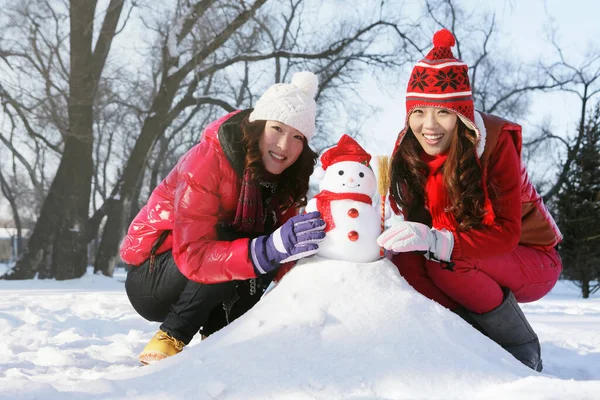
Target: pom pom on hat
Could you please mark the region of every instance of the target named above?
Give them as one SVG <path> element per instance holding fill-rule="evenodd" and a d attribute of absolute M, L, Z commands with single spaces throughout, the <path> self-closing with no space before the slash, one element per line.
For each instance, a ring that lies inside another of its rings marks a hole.
<path fill-rule="evenodd" d="M 311 72 L 305 71 L 297 73 L 293 75 L 291 83 L 300 89 L 308 96 L 313 99 L 316 95 L 318 90 L 318 80 L 315 74 Z"/>
<path fill-rule="evenodd" d="M 456 43 L 455 39 L 452 33 L 447 29 L 445 28 L 440 30 L 435 33 L 432 40 L 434 47 L 453 47 Z"/>
<path fill-rule="evenodd" d="M 311 72 L 305 71 L 294 74 L 290 84 L 284 83 L 280 83 L 270 86 L 257 102 L 249 117 L 250 122 L 258 120 L 271 120 L 281 122 L 298 130 L 309 140 L 314 136 L 315 130 L 316 108 L 316 103 L 314 99 L 318 89 L 318 79 L 316 75 Z"/>

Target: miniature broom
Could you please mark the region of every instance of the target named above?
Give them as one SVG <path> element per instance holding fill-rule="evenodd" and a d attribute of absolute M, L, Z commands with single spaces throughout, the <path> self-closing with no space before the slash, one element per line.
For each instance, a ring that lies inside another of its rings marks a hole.
<path fill-rule="evenodd" d="M 385 231 L 385 204 L 388 190 L 390 183 L 390 160 L 389 156 L 377 156 L 378 174 L 378 192 L 380 196 L 381 202 L 381 232 Z M 380 254 L 383 258 L 384 254 L 384 250 L 382 247 L 380 250 Z"/>

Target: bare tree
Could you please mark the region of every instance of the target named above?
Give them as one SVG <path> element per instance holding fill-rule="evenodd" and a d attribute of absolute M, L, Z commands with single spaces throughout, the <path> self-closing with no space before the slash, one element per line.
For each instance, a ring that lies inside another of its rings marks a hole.
<path fill-rule="evenodd" d="M 584 56 L 583 61 L 578 65 L 574 65 L 566 59 L 561 48 L 553 36 L 552 41 L 558 56 L 558 61 L 548 65 L 543 66 L 546 73 L 555 83 L 559 85 L 561 91 L 573 94 L 580 99 L 580 111 L 577 121 L 576 133 L 562 136 L 554 134 L 545 129 L 538 136 L 526 144 L 532 146 L 548 141 L 556 141 L 564 146 L 566 157 L 559 167 L 558 177 L 552 186 L 544 195 L 544 201 L 548 202 L 554 197 L 565 183 L 572 165 L 579 152 L 586 133 L 585 125 L 591 111 L 590 101 L 600 92 L 600 51 L 594 50 Z"/>
<path fill-rule="evenodd" d="M 60 74 L 68 75 L 68 89 L 57 85 L 49 74 L 46 80 L 48 99 L 53 99 L 55 90 L 57 98 L 67 98 L 68 117 L 65 124 L 63 119 L 51 112 L 50 117 L 56 117 L 55 125 L 60 128 L 64 142 L 59 166 L 44 203 L 35 228 L 29 240 L 27 251 L 22 256 L 6 279 L 32 278 L 36 272 L 42 277 L 52 276 L 62 280 L 84 275 L 87 262 L 87 238 L 85 230 L 87 226 L 93 170 L 92 153 L 94 139 L 93 128 L 93 107 L 95 94 L 117 27 L 125 0 L 111 0 L 106 11 L 95 45 L 93 43 L 95 15 L 97 0 L 71 0 L 68 5 L 69 35 L 69 68 L 62 59 L 59 51 L 38 55 L 47 58 L 47 65 L 54 65 L 56 56 Z M 35 18 L 35 13 L 31 8 L 26 17 Z M 59 19 L 53 8 L 47 4 L 50 13 Z M 31 57 L 27 52 L 20 57 Z"/>
<path fill-rule="evenodd" d="M 21 219 L 17 202 L 17 197 L 16 195 L 5 178 L 1 167 L 0 169 L 0 190 L 5 197 L 9 203 L 13 217 L 15 225 L 16 233 L 16 252 L 17 256 L 21 254 L 22 248 L 21 249 L 22 237 L 22 226 Z"/>
<path fill-rule="evenodd" d="M 8 103 L 4 102 L 5 114 L 9 120 L 3 125 L 12 127 L 7 135 L 0 133 L 0 140 L 9 151 L 3 151 L 0 155 L 0 191 L 9 204 L 16 233 L 16 255 L 20 256 L 22 252 L 23 229 L 30 228 L 30 223 L 38 214 L 43 198 L 44 191 L 43 189 L 44 183 L 40 183 L 38 176 L 38 170 L 44 166 L 40 153 L 41 149 L 38 147 L 34 157 L 26 157 L 16 149 L 15 144 L 16 139 L 15 135 L 16 121 L 9 109 Z M 24 168 L 25 173 L 21 172 Z M 5 155 L 9 157 L 1 157 Z M 29 177 L 29 181 L 25 176 Z"/>
<path fill-rule="evenodd" d="M 8 129 L 0 133 L 0 141 L 11 154 L 12 164 L 12 178 L 16 181 L 21 169 L 28 178 L 34 200 L 28 204 L 37 212 L 40 208 L 49 185 L 45 175 L 47 153 L 60 154 L 61 150 L 38 132 L 38 130 L 29 122 L 38 118 L 38 114 L 19 99 L 12 97 L 4 88 L 0 83 L 0 98 L 3 114 L 6 118 L 4 126 Z M 27 184 L 19 178 L 20 196 L 22 200 L 23 189 Z M 20 130 L 25 130 L 25 137 L 19 134 Z M 6 178 L 6 182 L 11 180 Z"/>

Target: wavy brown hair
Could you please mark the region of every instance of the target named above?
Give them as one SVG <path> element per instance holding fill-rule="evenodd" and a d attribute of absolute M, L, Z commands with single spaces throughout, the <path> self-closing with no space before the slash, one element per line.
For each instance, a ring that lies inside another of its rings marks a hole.
<path fill-rule="evenodd" d="M 485 196 L 483 188 L 481 167 L 476 155 L 477 134 L 458 119 L 457 133 L 451 140 L 447 160 L 442 168 L 444 185 L 447 189 L 450 203 L 446 212 L 452 212 L 458 224 L 457 230 L 464 231 L 482 226 L 483 218 L 485 214 L 484 206 Z M 427 165 L 420 157 L 422 149 L 413 132 L 409 128 L 392 161 L 391 172 L 391 197 L 400 208 L 404 209 L 407 220 L 421 222 L 431 226 L 431 216 L 425 209 L 425 185 L 428 169 Z"/>
<path fill-rule="evenodd" d="M 307 139 L 304 137 L 304 141 L 303 149 L 298 159 L 278 176 L 278 182 L 275 196 L 281 210 L 285 210 L 291 207 L 297 208 L 307 205 L 307 194 L 309 187 L 309 178 L 312 174 L 317 161 L 318 155 L 308 145 Z M 265 173 L 264 165 L 262 161 L 262 155 L 259 148 L 259 140 L 265 129 L 266 121 L 262 120 L 251 122 L 246 118 L 241 124 L 243 135 L 242 142 L 246 151 L 245 164 L 245 168 L 250 170 L 254 179 L 261 180 Z"/>

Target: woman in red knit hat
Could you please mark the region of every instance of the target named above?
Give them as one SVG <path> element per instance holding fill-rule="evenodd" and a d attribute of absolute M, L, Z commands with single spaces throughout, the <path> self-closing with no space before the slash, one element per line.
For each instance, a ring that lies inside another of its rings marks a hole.
<path fill-rule="evenodd" d="M 378 239 L 378 243 L 392 254 L 391 258 L 404 278 L 419 292 L 455 312 L 504 348 L 524 364 L 537 371 L 542 369 L 541 351 L 538 338 L 516 302 L 533 302 L 547 294 L 555 284 L 562 269 L 561 260 L 555 248 L 562 237 L 555 223 L 529 179 L 521 158 L 521 128 L 518 124 L 474 110 L 467 65 L 454 57 L 450 48 L 456 43 L 450 31 L 443 29 L 435 34 L 433 40 L 434 47 L 425 58 L 416 64 L 409 80 L 406 98 L 407 110 L 406 125 L 398 137 L 391 161 L 390 201 L 394 212 L 403 214 L 404 220 L 386 231 Z"/>

